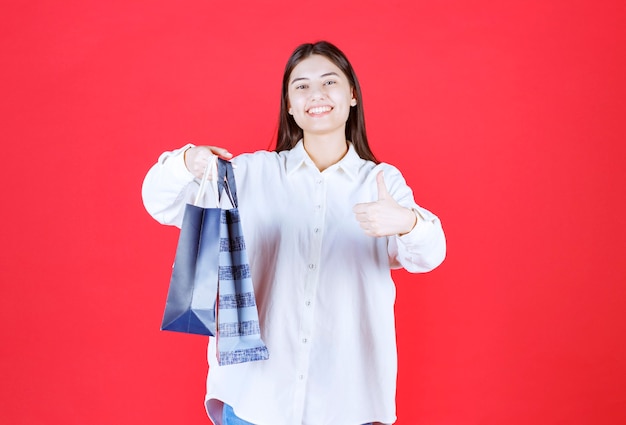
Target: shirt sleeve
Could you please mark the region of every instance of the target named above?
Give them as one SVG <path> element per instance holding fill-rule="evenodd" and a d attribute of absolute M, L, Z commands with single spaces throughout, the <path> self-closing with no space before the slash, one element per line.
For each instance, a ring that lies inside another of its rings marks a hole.
<path fill-rule="evenodd" d="M 414 210 L 418 218 L 416 225 L 410 232 L 401 236 L 397 235 L 388 237 L 388 251 L 391 269 L 403 268 L 412 273 L 428 272 L 440 265 L 446 256 L 446 241 L 441 222 L 435 214 L 420 206 L 415 202 L 412 189 L 407 185 L 405 180 L 401 174 L 396 168 L 389 166 L 385 169 L 385 180 L 391 195 L 401 206 Z"/>
<path fill-rule="evenodd" d="M 181 227 L 185 204 L 192 201 L 199 187 L 198 181 L 187 169 L 184 162 L 184 152 L 193 145 L 189 144 L 179 149 L 163 153 L 155 164 L 151 167 L 143 181 L 142 190 L 142 197 L 145 208 L 152 217 L 160 223 Z"/>

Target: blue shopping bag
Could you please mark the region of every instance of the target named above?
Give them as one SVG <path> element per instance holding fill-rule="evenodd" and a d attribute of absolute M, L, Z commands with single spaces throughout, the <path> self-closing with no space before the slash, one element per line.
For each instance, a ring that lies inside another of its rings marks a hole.
<path fill-rule="evenodd" d="M 217 337 L 218 363 L 224 365 L 267 359 L 270 355 L 262 340 L 255 295 L 240 219 L 235 181 L 231 162 L 217 159 L 217 208 L 205 208 L 190 204 L 186 204 L 161 329 L 171 331 L 212 336 Z M 226 194 L 233 208 L 222 209 L 221 194 Z M 203 178 L 196 201 L 197 205 L 207 183 Z"/>

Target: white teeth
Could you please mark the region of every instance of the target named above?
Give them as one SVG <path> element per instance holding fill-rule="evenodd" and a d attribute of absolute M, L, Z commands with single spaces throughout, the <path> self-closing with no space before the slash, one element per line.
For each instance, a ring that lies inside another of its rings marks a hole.
<path fill-rule="evenodd" d="M 330 111 L 332 108 L 329 106 L 322 106 L 318 107 L 314 107 L 308 110 L 310 111 L 307 111 L 311 114 L 319 114 Z"/>

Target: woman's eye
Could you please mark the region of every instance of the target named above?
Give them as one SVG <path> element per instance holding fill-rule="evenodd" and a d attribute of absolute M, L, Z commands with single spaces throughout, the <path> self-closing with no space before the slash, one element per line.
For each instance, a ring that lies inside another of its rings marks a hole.
<path fill-rule="evenodd" d="M 336 81 L 330 80 L 328 81 L 327 82 L 326 80 L 325 85 L 332 85 L 336 84 Z"/>
<path fill-rule="evenodd" d="M 298 84 L 295 88 L 297 89 L 295 90 L 300 90 L 308 88 L 307 87 L 307 86 L 303 84 L 299 85 Z"/>

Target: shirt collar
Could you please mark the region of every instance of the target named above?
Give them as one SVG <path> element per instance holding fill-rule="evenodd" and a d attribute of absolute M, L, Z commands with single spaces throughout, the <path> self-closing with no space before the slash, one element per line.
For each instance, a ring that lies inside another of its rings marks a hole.
<path fill-rule="evenodd" d="M 315 165 L 304 148 L 303 142 L 301 139 L 288 153 L 286 161 L 286 173 L 289 175 L 305 164 L 312 167 L 315 167 Z M 358 173 L 359 168 L 364 160 L 360 158 L 356 152 L 352 143 L 348 142 L 348 151 L 344 157 L 339 162 L 328 168 L 328 170 L 339 169 L 343 170 L 350 179 L 355 179 Z"/>

